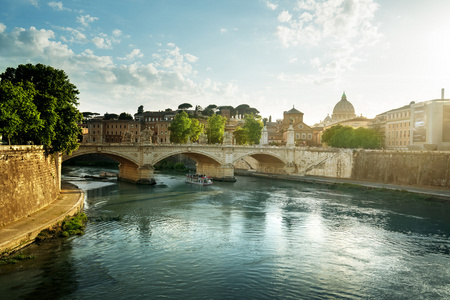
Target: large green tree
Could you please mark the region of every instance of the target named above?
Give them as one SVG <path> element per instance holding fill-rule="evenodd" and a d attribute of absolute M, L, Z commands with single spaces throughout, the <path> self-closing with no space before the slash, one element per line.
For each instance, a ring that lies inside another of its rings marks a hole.
<path fill-rule="evenodd" d="M 355 129 L 349 126 L 336 125 L 326 130 L 325 131 L 322 136 L 322 141 L 332 147 L 345 148 L 355 148 L 376 149 L 381 148 L 382 142 L 382 136 L 377 130 L 365 128 L 360 127 L 360 128 Z"/>
<path fill-rule="evenodd" d="M 264 126 L 260 116 L 257 116 L 252 113 L 245 115 L 245 122 L 243 128 L 245 132 L 247 141 L 247 143 L 251 145 L 255 144 L 259 144 L 261 137 L 263 126 Z"/>
<path fill-rule="evenodd" d="M 244 124 L 241 129 L 241 127 L 237 127 L 234 133 L 233 132 L 237 144 L 248 144 L 252 145 L 255 144 L 259 144 L 261 137 L 263 127 L 263 123 L 260 116 L 256 116 L 252 114 L 246 114 L 244 118 Z"/>
<path fill-rule="evenodd" d="M 25 135 L 29 136 L 37 134 L 41 128 L 43 124 L 36 106 L 33 102 L 33 98 L 36 93 L 35 89 L 31 83 L 26 83 L 27 87 L 24 89 L 22 83 L 15 85 L 8 81 L 0 82 L 0 134 L 7 138 L 9 144 L 23 144 L 28 142 L 22 139 Z"/>
<path fill-rule="evenodd" d="M 118 116 L 118 120 L 133 120 L 133 116 L 132 118 L 131 114 L 124 112 L 123 112 Z"/>
<path fill-rule="evenodd" d="M 5 72 L 0 75 L 1 82 L 10 82 L 14 85 L 18 85 L 23 84 L 24 91 L 33 86 L 35 93 L 32 101 L 36 107 L 43 125 L 36 131 L 19 132 L 20 140 L 31 141 L 37 144 L 45 144 L 50 153 L 61 152 L 69 154 L 79 147 L 78 137 L 81 133 L 81 129 L 78 125 L 82 120 L 82 114 L 77 110 L 79 90 L 69 80 L 64 71 L 40 64 L 35 65 L 31 64 L 25 65 L 20 65 L 16 68 L 7 68 Z"/>
<path fill-rule="evenodd" d="M 245 131 L 242 127 L 238 126 L 236 126 L 238 127 L 234 130 L 233 135 L 236 141 L 236 144 L 240 145 L 244 145 L 247 144 L 247 140 Z"/>
<path fill-rule="evenodd" d="M 203 124 L 200 123 L 198 119 L 192 118 L 191 121 L 190 132 L 189 136 L 191 141 L 194 142 L 198 141 L 200 134 L 203 132 L 204 128 Z"/>
<path fill-rule="evenodd" d="M 177 114 L 174 118 L 169 127 L 170 134 L 170 138 L 171 142 L 178 143 L 186 143 L 191 132 L 191 120 L 188 115 L 185 111 L 181 111 L 183 112 Z"/>
<path fill-rule="evenodd" d="M 223 142 L 223 137 L 225 130 L 225 125 L 227 121 L 228 120 L 224 117 L 216 114 L 208 118 L 208 127 L 206 131 L 206 133 L 208 138 L 208 142 L 212 144 L 219 143 Z"/>

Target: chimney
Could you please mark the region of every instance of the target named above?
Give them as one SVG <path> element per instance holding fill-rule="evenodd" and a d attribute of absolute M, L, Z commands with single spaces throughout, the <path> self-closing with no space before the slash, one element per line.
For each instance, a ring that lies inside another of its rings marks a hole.
<path fill-rule="evenodd" d="M 444 97 L 444 88 L 442 88 L 441 91 L 441 98 L 443 101 Z"/>

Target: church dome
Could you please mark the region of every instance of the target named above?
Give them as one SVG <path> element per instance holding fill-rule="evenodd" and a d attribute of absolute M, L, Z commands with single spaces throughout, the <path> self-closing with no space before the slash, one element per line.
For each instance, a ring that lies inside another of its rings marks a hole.
<path fill-rule="evenodd" d="M 355 110 L 352 104 L 348 101 L 344 92 L 341 99 L 335 106 L 333 110 L 333 115 L 332 117 L 333 121 L 338 121 L 350 119 L 355 117 Z"/>
<path fill-rule="evenodd" d="M 353 105 L 348 101 L 344 92 L 341 99 L 335 106 L 333 110 L 333 114 L 340 113 L 351 114 L 355 114 L 355 111 Z"/>

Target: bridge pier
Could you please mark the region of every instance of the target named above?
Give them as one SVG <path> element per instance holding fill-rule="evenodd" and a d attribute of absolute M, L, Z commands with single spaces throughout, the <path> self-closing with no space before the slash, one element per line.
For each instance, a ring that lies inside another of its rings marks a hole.
<path fill-rule="evenodd" d="M 138 166 L 138 165 L 126 162 L 122 162 L 119 166 L 119 180 L 134 183 L 151 185 L 156 183 L 154 179 L 154 169 L 152 165 L 148 165 Z"/>
<path fill-rule="evenodd" d="M 205 175 L 213 178 L 213 180 L 220 181 L 228 181 L 232 182 L 236 181 L 236 180 L 234 176 L 234 168 L 232 164 L 227 164 L 221 165 L 209 163 L 197 163 L 196 168 L 196 172 L 199 174 L 203 174 Z"/>

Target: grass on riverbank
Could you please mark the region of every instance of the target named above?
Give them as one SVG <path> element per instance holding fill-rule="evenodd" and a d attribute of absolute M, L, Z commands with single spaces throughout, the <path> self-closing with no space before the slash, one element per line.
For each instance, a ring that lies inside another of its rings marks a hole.
<path fill-rule="evenodd" d="M 61 222 L 56 225 L 44 230 L 40 232 L 36 238 L 36 241 L 39 242 L 61 237 L 66 237 L 74 235 L 83 235 L 85 227 L 87 221 L 87 217 L 85 213 L 79 213 L 71 217 L 67 217 Z"/>
<path fill-rule="evenodd" d="M 33 259 L 36 257 L 33 255 L 18 254 L 16 255 L 11 257 L 7 256 L 8 257 L 2 257 L 0 260 L 0 265 L 5 265 L 16 264 L 20 261 L 24 260 Z"/>

